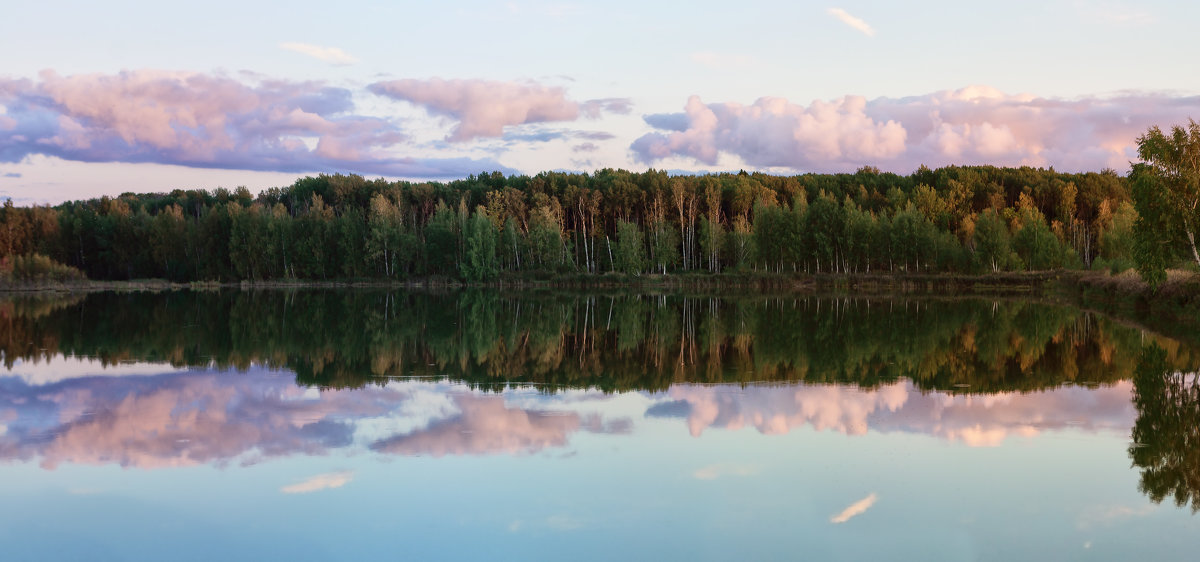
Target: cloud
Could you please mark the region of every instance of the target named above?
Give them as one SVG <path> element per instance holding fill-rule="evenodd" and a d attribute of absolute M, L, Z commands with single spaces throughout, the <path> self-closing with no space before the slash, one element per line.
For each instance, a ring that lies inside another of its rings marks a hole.
<path fill-rule="evenodd" d="M 577 120 L 581 114 L 597 118 L 602 112 L 627 113 L 632 109 L 629 100 L 618 98 L 589 100 L 582 104 L 568 99 L 563 88 L 546 86 L 533 82 L 511 82 L 433 78 L 428 80 L 407 79 L 372 83 L 368 88 L 373 93 L 396 100 L 406 101 L 423 107 L 432 113 L 448 117 L 456 123 L 446 140 L 453 142 L 462 142 L 482 137 L 502 137 L 505 127 L 536 123 Z"/>
<path fill-rule="evenodd" d="M 256 82 L 244 82 L 219 75 L 145 70 L 106 74 L 63 76 L 44 70 L 38 80 L 0 79 L 0 100 L 12 125 L 8 134 L 0 135 L 0 162 L 19 162 L 29 155 L 40 154 L 75 161 L 173 164 L 192 167 L 287 172 L 343 172 L 413 177 L 459 177 L 487 169 L 504 169 L 493 161 L 462 158 L 415 158 L 399 156 L 388 149 L 407 139 L 398 124 L 392 120 L 355 114 L 351 91 L 314 82 L 260 79 Z"/>
<path fill-rule="evenodd" d="M 582 105 L 582 111 L 584 115 L 590 118 L 599 118 L 602 113 L 611 113 L 623 115 L 631 113 L 633 105 L 629 98 L 602 98 L 584 101 Z"/>
<path fill-rule="evenodd" d="M 875 30 L 867 23 L 863 20 L 848 13 L 844 10 L 840 8 L 830 8 L 825 11 L 848 26 L 859 31 L 868 36 L 874 36 Z"/>
<path fill-rule="evenodd" d="M 988 87 L 976 86 L 912 97 L 866 99 L 857 95 L 803 105 L 780 98 L 762 98 L 749 106 L 736 103 L 705 103 L 692 95 L 682 113 L 646 115 L 643 120 L 660 131 L 647 133 L 630 145 L 636 157 L 649 165 L 664 158 L 681 157 L 716 166 L 723 154 L 738 158 L 750 166 L 788 168 L 801 171 L 834 172 L 853 170 L 866 165 L 906 174 L 923 164 L 933 166 L 980 164 L 1049 167 L 1073 171 L 1095 171 L 1105 168 L 1124 170 L 1135 157 L 1134 140 L 1151 125 L 1175 123 L 1188 114 L 1200 114 L 1200 96 L 1182 97 L 1163 94 L 1128 93 L 1104 98 L 1093 97 L 1070 100 L 1007 94 Z"/>
<path fill-rule="evenodd" d="M 599 150 L 599 146 L 594 143 L 586 142 L 572 147 L 572 152 L 594 152 Z"/>
<path fill-rule="evenodd" d="M 354 471 L 339 471 L 341 472 L 326 473 L 317 475 L 297 483 L 279 488 L 280 492 L 286 494 L 300 494 L 339 488 L 350 482 L 354 475 Z"/>
<path fill-rule="evenodd" d="M 574 138 L 597 141 L 610 140 L 616 138 L 615 134 L 603 131 L 575 131 L 570 135 Z"/>
<path fill-rule="evenodd" d="M 656 129 L 681 132 L 687 131 L 690 125 L 690 121 L 687 114 L 680 113 L 676 114 L 649 114 L 643 116 L 643 120 L 648 124 Z"/>
<path fill-rule="evenodd" d="M 341 66 L 349 65 L 357 63 L 358 59 L 348 54 L 339 48 L 331 47 L 325 47 L 302 43 L 292 42 L 284 42 L 279 45 L 280 48 L 302 54 L 322 61 Z"/>
<path fill-rule="evenodd" d="M 507 133 L 503 136 L 504 141 L 517 142 L 547 142 L 564 138 L 567 134 L 562 131 L 544 131 L 537 131 L 518 133 L 513 132 Z"/>
<path fill-rule="evenodd" d="M 998 446 L 1011 436 L 1031 436 L 1046 430 L 1076 429 L 1090 431 L 1127 431 L 1137 416 L 1130 401 L 1133 386 L 1127 382 L 1098 389 L 1067 387 L 1036 393 L 1000 393 L 984 396 L 923 392 L 908 380 L 867 390 L 833 385 L 800 385 L 793 387 L 755 387 L 732 389 L 718 386 L 674 385 L 667 392 L 670 401 L 660 402 L 647 409 L 646 417 L 685 417 L 690 435 L 699 436 L 709 428 L 739 429 L 750 425 L 763 434 L 785 434 L 796 428 L 810 426 L 818 431 L 829 430 L 850 435 L 861 435 L 870 431 L 919 433 L 975 447 Z"/>
<path fill-rule="evenodd" d="M 871 493 L 866 497 L 852 504 L 839 513 L 831 517 L 830 522 L 836 524 L 843 523 L 854 517 L 863 513 L 873 506 L 877 499 L 876 493 Z"/>
<path fill-rule="evenodd" d="M 21 178 L 23 174 L 12 172 L 8 172 L 3 174 L 0 177 L 11 178 Z"/>
<path fill-rule="evenodd" d="M 834 102 L 815 102 L 809 107 L 799 106 L 781 98 L 762 98 L 750 107 L 737 104 L 703 104 L 698 96 L 692 96 L 687 102 L 683 116 L 656 116 L 654 120 L 677 125 L 686 118 L 687 129 L 666 134 L 650 133 L 636 140 L 631 147 L 643 161 L 649 162 L 675 155 L 686 156 L 710 165 L 716 165 L 720 152 L 731 152 L 758 166 L 810 166 L 816 163 L 892 159 L 905 151 L 906 131 L 894 120 L 877 121 L 865 113 L 866 101 L 860 97 L 847 97 Z"/>

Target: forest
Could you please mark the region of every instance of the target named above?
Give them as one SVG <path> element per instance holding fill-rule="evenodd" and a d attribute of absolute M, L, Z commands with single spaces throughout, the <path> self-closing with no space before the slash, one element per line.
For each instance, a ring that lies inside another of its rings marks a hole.
<path fill-rule="evenodd" d="M 45 206 L 0 208 L 0 252 L 5 270 L 63 278 L 77 270 L 94 280 L 165 279 L 174 281 L 321 280 L 443 278 L 483 283 L 503 276 L 522 276 L 769 272 L 804 273 L 935 272 L 975 273 L 1066 268 L 1125 268 L 1133 266 L 1135 210 L 1129 179 L 1110 170 L 1097 173 L 1061 173 L 1048 169 L 980 167 L 921 168 L 907 177 L 866 167 L 854 173 L 781 176 L 742 172 L 676 177 L 655 169 L 640 173 L 608 169 L 590 173 L 545 172 L 533 176 L 486 173 L 446 183 L 370 180 L 354 175 L 318 175 L 253 195 L 245 188 L 123 195 Z"/>

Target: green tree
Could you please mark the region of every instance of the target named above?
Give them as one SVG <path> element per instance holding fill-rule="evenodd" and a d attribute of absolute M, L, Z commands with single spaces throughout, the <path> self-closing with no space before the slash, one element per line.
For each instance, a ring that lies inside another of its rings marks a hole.
<path fill-rule="evenodd" d="M 1164 269 L 1176 259 L 1179 246 L 1200 266 L 1200 253 L 1197 249 L 1196 238 L 1200 228 L 1200 124 L 1190 118 L 1187 126 L 1174 126 L 1168 135 L 1156 126 L 1137 138 L 1138 154 L 1144 163 L 1134 166 L 1131 173 L 1132 194 L 1139 218 L 1135 225 L 1135 232 L 1138 238 L 1136 255 L 1139 271 L 1148 282 L 1155 284 L 1165 278 Z"/>
<path fill-rule="evenodd" d="M 665 275 L 669 269 L 674 269 L 680 262 L 681 257 L 680 234 L 670 223 L 664 220 L 654 223 L 651 227 L 655 234 L 652 247 L 653 259 L 652 267 Z"/>
<path fill-rule="evenodd" d="M 460 267 L 462 276 L 465 280 L 472 282 L 480 282 L 494 280 L 498 274 L 498 269 L 496 247 L 497 237 L 495 227 L 487 215 L 484 207 L 480 206 L 467 223 L 464 235 L 464 242 L 465 250 L 463 262 Z"/>
<path fill-rule="evenodd" d="M 459 224 L 455 211 L 442 203 L 437 208 L 425 229 L 425 261 L 430 273 L 435 274 L 449 275 L 457 271 L 457 257 L 460 233 L 458 229 Z"/>
<path fill-rule="evenodd" d="M 643 234 L 637 224 L 629 221 L 619 220 L 617 227 L 617 237 L 616 246 L 613 251 L 614 269 L 619 272 L 634 275 L 638 275 L 646 268 L 645 246 Z"/>

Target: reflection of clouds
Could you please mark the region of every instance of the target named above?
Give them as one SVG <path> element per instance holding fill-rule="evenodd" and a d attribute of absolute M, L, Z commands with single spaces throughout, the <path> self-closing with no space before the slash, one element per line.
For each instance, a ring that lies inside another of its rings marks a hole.
<path fill-rule="evenodd" d="M 830 518 L 831 523 L 838 524 L 843 523 L 854 517 L 863 513 L 873 506 L 877 499 L 877 494 L 871 493 L 866 497 L 852 504 L 839 513 Z"/>
<path fill-rule="evenodd" d="M 265 458 L 299 454 L 318 455 L 357 443 L 375 443 L 374 449 L 397 454 L 455 454 L 524 453 L 565 445 L 571 432 L 629 433 L 632 423 L 627 417 L 608 421 L 596 414 L 550 411 L 543 406 L 512 407 L 503 395 L 475 395 L 443 384 L 423 382 L 392 383 L 385 387 L 324 391 L 296 386 L 289 376 L 254 372 L 228 375 L 208 372 L 187 372 L 133 377 L 87 376 L 35 385 L 21 377 L 0 377 L 0 460 L 38 462 L 51 469 L 62 463 L 103 464 L 150 468 L 236 461 L 249 464 Z"/>
<path fill-rule="evenodd" d="M 151 363 L 122 363 L 112 364 L 92 357 L 56 357 L 49 361 L 28 360 L 16 359 L 8 372 L 0 372 L 0 376 L 14 376 L 22 378 L 28 385 L 44 385 L 75 378 L 101 375 L 106 376 L 138 376 L 155 375 L 186 370 L 163 364 Z"/>
<path fill-rule="evenodd" d="M 258 458 L 295 454 L 320 454 L 332 447 L 346 446 L 353 439 L 353 424 L 343 419 L 386 413 L 402 396 L 394 391 L 353 391 L 311 394 L 285 377 L 199 373 L 130 378 L 93 377 L 34 387 L 12 378 L 0 379 L 0 409 L 16 411 L 16 418 L 8 423 L 8 431 L 0 437 L 0 459 L 27 460 L 40 457 L 43 467 L 52 468 L 63 462 L 131 466 L 147 468 L 227 461 L 241 456 L 248 463 Z"/>
<path fill-rule="evenodd" d="M 765 434 L 785 433 L 794 428 L 809 425 L 818 430 L 830 429 L 850 435 L 864 434 L 869 429 L 923 433 L 974 446 L 996 446 L 1010 436 L 1031 436 L 1048 429 L 1059 429 L 1070 426 L 1086 430 L 1128 430 L 1136 415 L 1130 400 L 1132 385 L 1128 381 L 1097 389 L 1067 387 L 1033 393 L 1002 393 L 991 395 L 954 395 L 941 392 L 922 392 L 906 381 L 871 389 L 826 385 L 739 387 L 688 385 L 674 385 L 667 393 L 672 400 L 658 403 L 646 411 L 648 416 L 685 417 L 691 434 L 696 437 L 709 427 L 739 429 L 748 425 Z"/>
<path fill-rule="evenodd" d="M 297 483 L 282 487 L 280 491 L 286 494 L 297 494 L 310 493 L 323 490 L 340 488 L 351 481 L 354 475 L 353 471 L 340 471 L 338 472 L 319 474 Z"/>
<path fill-rule="evenodd" d="M 1077 518 L 1077 527 L 1082 530 L 1086 530 L 1095 526 L 1111 526 L 1119 523 L 1127 519 L 1147 516 L 1154 512 L 1159 506 L 1158 504 L 1148 504 L 1135 507 L 1120 505 L 1096 505 L 1085 509 Z"/>
<path fill-rule="evenodd" d="M 512 454 L 531 453 L 550 447 L 566 446 L 568 435 L 582 429 L 592 432 L 613 433 L 628 433 L 631 424 L 627 419 L 605 424 L 599 416 L 582 416 L 576 412 L 520 409 L 508 406 L 502 396 L 490 395 L 456 394 L 453 398 L 459 410 L 459 414 L 433 422 L 422 429 L 384 439 L 370 445 L 373 450 L 394 454 L 443 456 L 447 455 L 508 453 Z"/>

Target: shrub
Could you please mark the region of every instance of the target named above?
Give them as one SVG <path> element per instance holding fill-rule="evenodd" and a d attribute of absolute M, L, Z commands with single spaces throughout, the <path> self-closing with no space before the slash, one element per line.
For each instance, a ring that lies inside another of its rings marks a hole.
<path fill-rule="evenodd" d="M 75 268 L 58 262 L 46 256 L 35 253 L 21 256 L 6 256 L 0 259 L 0 279 L 7 282 L 30 283 L 57 282 L 78 281 L 86 278 L 82 272 Z"/>

